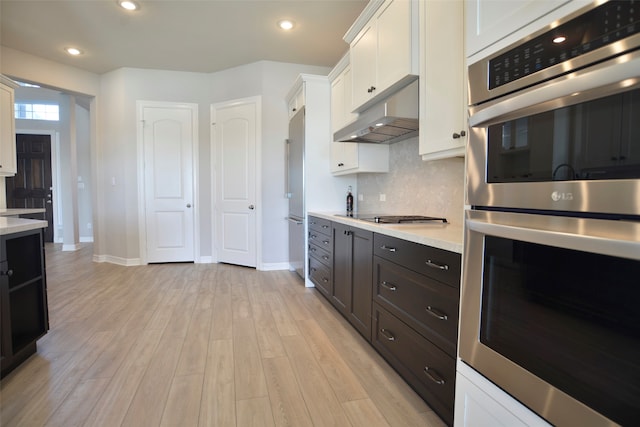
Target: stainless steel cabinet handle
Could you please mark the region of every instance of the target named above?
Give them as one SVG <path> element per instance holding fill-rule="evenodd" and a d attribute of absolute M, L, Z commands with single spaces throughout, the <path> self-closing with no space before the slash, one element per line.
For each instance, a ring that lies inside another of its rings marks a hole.
<path fill-rule="evenodd" d="M 318 236 L 314 234 L 310 234 L 309 237 L 312 239 L 316 239 Z"/>
<path fill-rule="evenodd" d="M 328 283 L 329 281 L 326 277 L 322 277 L 324 278 L 322 279 L 324 283 Z"/>
<path fill-rule="evenodd" d="M 324 229 L 326 229 L 330 227 L 327 225 L 324 225 L 320 226 Z"/>
<path fill-rule="evenodd" d="M 428 367 L 429 366 L 425 366 L 424 371 L 423 371 L 427 377 L 435 383 L 440 385 L 444 385 L 445 384 L 445 380 L 434 370 L 433 369 Z"/>
<path fill-rule="evenodd" d="M 381 286 L 382 286 L 387 289 L 393 292 L 397 290 L 396 286 L 393 285 L 385 281 L 383 281 L 382 283 L 381 281 Z"/>
<path fill-rule="evenodd" d="M 431 315 L 441 320 L 447 320 L 448 318 L 447 314 L 444 313 L 439 310 L 434 308 L 430 306 L 426 306 L 426 311 Z"/>
<path fill-rule="evenodd" d="M 381 335 L 385 337 L 388 341 L 395 341 L 395 336 L 390 332 L 383 328 L 381 328 L 380 331 Z"/>
<path fill-rule="evenodd" d="M 440 264 L 436 263 L 431 260 L 428 260 L 424 263 L 428 266 L 432 268 L 438 269 L 446 271 L 449 270 L 449 266 L 445 264 Z"/>
<path fill-rule="evenodd" d="M 327 240 L 323 240 L 323 242 L 326 246 L 327 245 L 331 242 Z"/>
<path fill-rule="evenodd" d="M 384 245 L 380 247 L 380 249 L 389 251 L 390 252 L 396 252 L 396 248 L 392 247 L 388 247 L 385 245 Z"/>
<path fill-rule="evenodd" d="M 5 275 L 9 277 L 11 277 L 13 275 L 13 271 L 14 270 L 10 269 L 5 271 L 0 271 L 0 275 Z"/>
<path fill-rule="evenodd" d="M 312 247 L 311 247 L 308 249 L 312 252 L 316 252 L 316 248 Z"/>
<path fill-rule="evenodd" d="M 325 260 L 329 260 L 330 258 L 328 256 L 324 255 L 321 257 Z"/>

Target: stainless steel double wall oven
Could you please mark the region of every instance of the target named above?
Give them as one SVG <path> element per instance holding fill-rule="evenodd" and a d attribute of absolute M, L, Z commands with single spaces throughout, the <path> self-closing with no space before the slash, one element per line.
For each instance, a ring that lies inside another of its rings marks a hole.
<path fill-rule="evenodd" d="M 559 426 L 593 426 L 638 425 L 640 421 L 640 0 L 596 2 L 469 67 L 470 135 L 468 155 L 468 190 L 459 353 L 462 360 L 552 424 Z"/>

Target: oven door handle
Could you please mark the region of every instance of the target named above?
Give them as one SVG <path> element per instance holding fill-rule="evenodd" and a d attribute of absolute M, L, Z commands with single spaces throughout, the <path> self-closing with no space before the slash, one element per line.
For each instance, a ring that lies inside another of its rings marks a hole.
<path fill-rule="evenodd" d="M 480 219 L 467 217 L 466 222 L 468 230 L 488 235 L 539 244 L 607 255 L 624 258 L 640 260 L 640 223 L 628 221 L 622 221 L 550 216 L 542 215 L 496 212 L 483 212 Z"/>

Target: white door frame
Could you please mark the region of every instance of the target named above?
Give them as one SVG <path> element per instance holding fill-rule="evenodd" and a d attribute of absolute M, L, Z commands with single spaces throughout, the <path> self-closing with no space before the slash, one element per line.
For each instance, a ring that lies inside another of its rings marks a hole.
<path fill-rule="evenodd" d="M 145 107 L 168 108 L 181 108 L 190 109 L 195 120 L 192 124 L 193 145 L 192 150 L 192 171 L 193 193 L 194 235 L 194 263 L 200 262 L 200 244 L 199 209 L 198 162 L 199 157 L 198 153 L 199 149 L 198 124 L 198 104 L 192 103 L 167 102 L 157 101 L 145 101 L 137 100 L 136 105 L 137 147 L 137 170 L 138 192 L 138 213 L 140 264 L 144 265 L 148 264 L 147 251 L 146 205 L 145 182 L 144 155 L 144 140 L 143 111 Z"/>
<path fill-rule="evenodd" d="M 213 128 L 214 124 L 214 113 L 217 108 L 253 103 L 256 107 L 256 138 L 255 145 L 256 167 L 255 175 L 256 179 L 255 186 L 257 207 L 256 214 L 256 270 L 263 270 L 262 255 L 262 215 L 263 209 L 261 180 L 262 180 L 261 168 L 262 124 L 262 96 L 254 96 L 252 97 L 243 98 L 212 104 L 210 107 L 210 120 L 211 124 L 210 128 L 211 180 L 211 197 L 212 227 L 211 241 L 212 243 L 212 261 L 215 263 L 219 262 L 216 242 L 217 234 L 216 225 L 216 217 L 219 213 L 216 207 L 217 195 L 216 190 L 218 167 L 216 156 L 217 148 L 215 144 L 215 137 Z"/>

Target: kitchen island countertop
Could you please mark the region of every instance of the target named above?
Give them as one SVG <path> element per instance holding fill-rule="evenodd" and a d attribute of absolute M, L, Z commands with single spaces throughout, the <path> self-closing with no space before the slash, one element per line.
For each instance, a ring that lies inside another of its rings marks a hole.
<path fill-rule="evenodd" d="M 449 223 L 444 224 L 439 222 L 419 223 L 387 224 L 381 224 L 343 216 L 344 214 L 321 212 L 309 212 L 310 215 L 351 226 L 417 243 L 426 245 L 461 254 L 463 247 L 463 229 L 461 224 Z"/>
<path fill-rule="evenodd" d="M 41 213 L 46 212 L 45 208 L 2 208 L 0 211 L 0 217 L 15 216 L 30 214 Z"/>
<path fill-rule="evenodd" d="M 47 221 L 42 220 L 38 220 L 26 219 L 10 217 L 0 216 L 0 235 L 6 235 L 23 231 L 33 230 L 39 228 L 46 228 L 48 225 Z"/>

